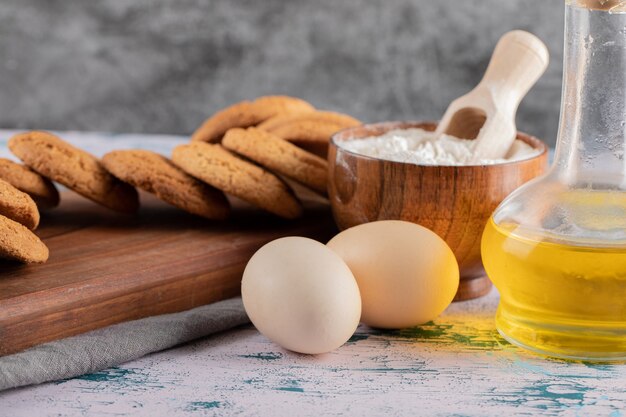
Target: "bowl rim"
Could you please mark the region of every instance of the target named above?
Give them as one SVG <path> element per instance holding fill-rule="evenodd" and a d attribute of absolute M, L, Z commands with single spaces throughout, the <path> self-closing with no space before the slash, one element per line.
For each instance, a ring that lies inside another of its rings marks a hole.
<path fill-rule="evenodd" d="M 332 135 L 330 139 L 330 146 L 335 147 L 338 151 L 349 154 L 354 157 L 371 161 L 395 164 L 414 166 L 426 168 L 473 168 L 498 167 L 514 165 L 525 163 L 547 156 L 548 152 L 548 146 L 540 139 L 532 135 L 517 130 L 516 139 L 522 140 L 529 145 L 540 151 L 537 155 L 518 160 L 489 164 L 441 165 L 425 164 L 418 164 L 411 162 L 396 161 L 369 156 L 357 153 L 341 146 L 340 142 L 378 135 L 360 136 L 355 136 L 350 139 L 342 137 L 347 136 L 352 132 L 359 130 L 381 129 L 381 135 L 392 130 L 398 130 L 416 128 L 435 130 L 439 122 L 430 120 L 422 121 L 410 121 L 389 121 L 363 124 L 341 130 Z"/>

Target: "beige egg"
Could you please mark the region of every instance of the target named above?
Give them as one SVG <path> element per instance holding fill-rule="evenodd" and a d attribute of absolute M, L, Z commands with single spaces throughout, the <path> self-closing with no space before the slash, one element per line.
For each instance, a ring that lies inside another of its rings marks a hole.
<path fill-rule="evenodd" d="M 346 262 L 356 278 L 360 290 L 362 302 L 362 322 L 373 327 L 389 329 L 396 329 L 416 326 L 429 322 L 441 314 L 451 303 L 456 293 L 459 283 L 459 268 L 454 254 L 444 241 L 432 231 L 413 223 L 398 221 L 380 221 L 357 226 L 344 231 L 331 240 L 327 245 Z"/>
<path fill-rule="evenodd" d="M 308 354 L 317 354 L 329 352 L 341 346 L 352 336 L 358 325 L 361 313 L 361 301 L 358 287 L 353 275 L 347 265 L 337 254 L 321 243 L 310 239 L 298 237 L 290 237 L 274 241 L 266 245 L 254 254 L 245 268 L 242 283 L 242 296 L 245 309 L 252 322 L 260 332 L 271 340 L 285 348 L 296 352 Z"/>

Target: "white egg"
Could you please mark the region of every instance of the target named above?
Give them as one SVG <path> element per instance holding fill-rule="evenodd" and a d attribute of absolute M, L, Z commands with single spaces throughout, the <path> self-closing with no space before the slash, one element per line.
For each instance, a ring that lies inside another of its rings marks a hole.
<path fill-rule="evenodd" d="M 326 246 L 314 240 L 298 237 L 290 237 L 274 241 L 266 245 L 256 252 L 247 265 L 243 275 L 242 286 L 242 296 L 245 309 L 252 322 L 260 332 L 271 340 L 285 348 L 296 352 L 308 354 L 317 354 L 329 352 L 341 346 L 352 336 L 358 325 L 361 312 L 361 300 L 358 287 L 351 271 L 340 257 Z"/>
<path fill-rule="evenodd" d="M 436 318 L 450 305 L 456 293 L 459 283 L 459 268 L 454 254 L 445 242 L 433 232 L 417 224 L 401 221 L 380 221 L 357 226 L 344 231 L 331 240 L 327 245 L 333 250 L 346 262 L 356 278 L 360 291 L 362 302 L 362 322 L 373 327 L 391 329 L 411 327 L 426 323 Z"/>

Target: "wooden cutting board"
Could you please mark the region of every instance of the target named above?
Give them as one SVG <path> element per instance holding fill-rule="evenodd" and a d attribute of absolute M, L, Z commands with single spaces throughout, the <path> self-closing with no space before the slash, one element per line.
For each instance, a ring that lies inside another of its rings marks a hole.
<path fill-rule="evenodd" d="M 60 207 L 44 214 L 38 234 L 49 247 L 51 255 L 47 264 L 28 266 L 0 260 L 0 356 L 16 352 L 32 346 L 121 322 L 149 316 L 182 311 L 238 295 L 240 291 L 240 279 L 246 263 L 255 251 L 269 241 L 286 236 L 306 236 L 323 241 L 329 239 L 336 231 L 328 206 L 319 200 L 306 200 L 306 214 L 302 219 L 295 221 L 282 220 L 235 201 L 232 219 L 224 222 L 211 221 L 192 216 L 165 204 L 148 195 L 142 195 L 142 206 L 137 216 L 127 216 L 114 213 L 70 192 L 63 194 Z"/>

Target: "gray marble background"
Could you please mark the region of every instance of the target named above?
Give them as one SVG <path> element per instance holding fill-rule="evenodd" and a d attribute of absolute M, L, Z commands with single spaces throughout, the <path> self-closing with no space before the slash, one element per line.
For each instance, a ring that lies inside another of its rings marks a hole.
<path fill-rule="evenodd" d="M 439 118 L 451 100 L 472 88 L 480 79 L 497 39 L 506 31 L 518 28 L 533 31 L 548 44 L 553 58 L 548 72 L 521 105 L 517 127 L 554 143 L 557 128 L 561 87 L 563 12 L 563 0 L 88 0 L 2 0 L 0 7 L 0 128 L 78 129 L 121 132 L 190 133 L 210 113 L 233 102 L 269 93 L 283 93 L 303 97 L 319 107 L 343 111 L 368 121 Z"/>

